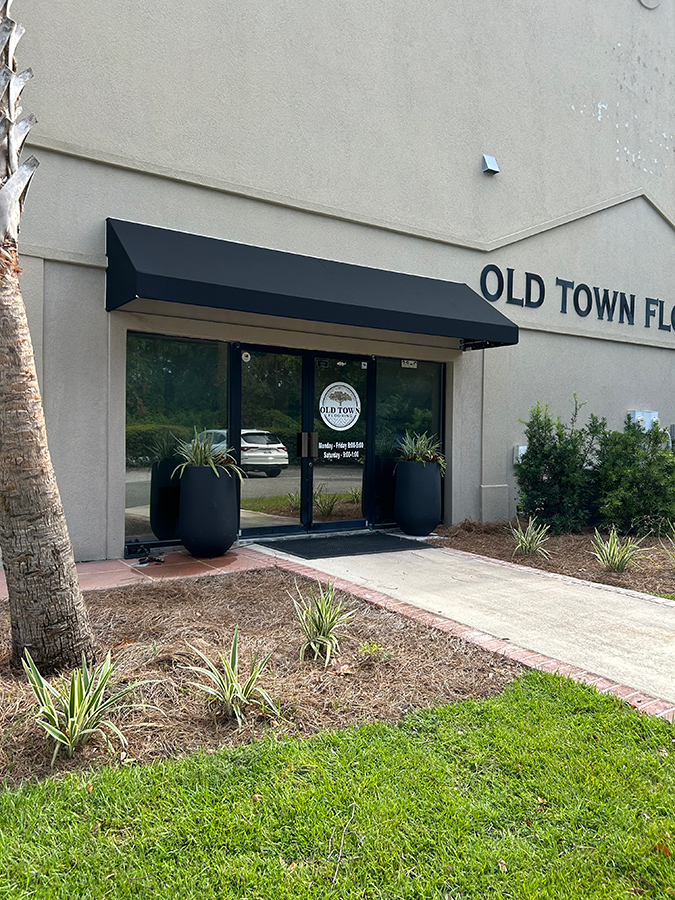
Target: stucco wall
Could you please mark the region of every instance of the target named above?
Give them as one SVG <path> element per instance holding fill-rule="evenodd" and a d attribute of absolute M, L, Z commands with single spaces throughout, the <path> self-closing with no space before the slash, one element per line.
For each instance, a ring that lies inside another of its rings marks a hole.
<path fill-rule="evenodd" d="M 117 555 L 122 549 L 124 462 L 124 357 L 126 327 L 300 346 L 353 346 L 360 351 L 447 360 L 447 446 L 450 463 L 446 509 L 452 520 L 506 517 L 514 511 L 513 445 L 522 442 L 520 420 L 537 399 L 566 417 L 573 392 L 617 428 L 628 408 L 658 408 L 666 425 L 675 385 L 670 359 L 675 333 L 658 329 L 658 316 L 645 324 L 646 297 L 662 300 L 666 324 L 675 300 L 675 113 L 672 102 L 675 73 L 675 6 L 669 1 L 650 11 L 637 0 L 610 4 L 493 2 L 414 4 L 382 1 L 266 4 L 199 2 L 190 6 L 122 0 L 113 6 L 73 0 L 59 6 L 17 0 L 12 12 L 28 28 L 19 48 L 20 63 L 33 66 L 36 76 L 24 93 L 24 107 L 39 116 L 30 141 L 41 162 L 26 204 L 21 234 L 22 278 L 44 396 L 52 452 L 78 559 Z M 465 282 L 479 292 L 485 265 L 513 270 L 514 296 L 524 298 L 525 272 L 536 273 L 546 285 L 545 302 L 536 308 L 507 303 L 507 291 L 494 304 L 522 328 L 519 347 L 458 354 L 452 345 L 421 337 L 347 333 L 331 338 L 326 329 L 137 302 L 129 312 L 104 313 L 104 222 L 108 216 L 364 265 Z M 576 314 L 570 301 L 563 314 L 557 277 L 637 297 L 634 325 Z M 503 171 L 493 178 L 479 171 L 482 152 L 495 154 Z"/>
<path fill-rule="evenodd" d="M 410 3 L 405 0 L 340 0 L 331 3 L 287 0 L 271 3 L 205 0 L 191 3 L 120 0 L 112 5 L 70 0 L 67 4 L 19 3 L 15 11 L 27 27 L 20 54 L 38 74 L 29 99 L 40 121 L 34 139 L 147 167 L 183 173 L 354 216 L 427 231 L 464 242 L 493 240 L 636 189 L 647 189 L 672 215 L 675 201 L 675 111 L 672 104 L 675 70 L 675 6 L 667 0 L 651 11 L 637 0 L 524 3 L 520 0 Z M 495 154 L 504 175 L 491 180 L 480 173 L 481 153 Z"/>
<path fill-rule="evenodd" d="M 525 272 L 537 273 L 547 286 L 544 303 L 534 309 L 507 303 L 507 290 L 494 304 L 522 327 L 519 347 L 458 354 L 426 337 L 370 333 L 361 339 L 348 329 L 334 329 L 333 345 L 372 353 L 455 360 L 448 400 L 451 474 L 445 506 L 452 520 L 504 518 L 514 512 L 512 447 L 523 440 L 518 422 L 537 399 L 566 415 L 573 391 L 618 428 L 627 408 L 656 408 L 667 418 L 666 398 L 675 393 L 669 357 L 675 333 L 660 331 L 654 317 L 645 329 L 645 297 L 663 298 L 667 317 L 675 299 L 670 280 L 675 269 L 675 245 L 671 224 L 644 199 L 636 198 L 487 253 L 431 241 L 195 187 L 43 151 L 43 165 L 28 205 L 22 238 L 27 252 L 24 279 L 33 331 L 44 360 L 44 383 L 50 442 L 78 558 L 120 554 L 124 468 L 124 333 L 130 313 L 104 313 L 104 217 L 111 215 L 310 254 L 466 282 L 480 292 L 482 269 L 489 264 L 514 273 L 514 296 L 523 299 Z M 226 314 L 209 311 L 136 301 L 134 316 L 150 313 L 153 319 L 140 327 L 294 346 L 324 346 L 331 328 Z M 634 326 L 599 318 L 595 307 L 587 317 L 577 316 L 569 299 L 567 313 L 562 315 L 559 277 L 637 296 Z M 64 186 L 71 186 L 79 202 L 56 209 Z M 658 398 L 650 400 L 649 386 L 658 383 Z M 642 385 L 634 400 L 625 390 Z M 45 307 L 38 301 L 43 279 Z"/>

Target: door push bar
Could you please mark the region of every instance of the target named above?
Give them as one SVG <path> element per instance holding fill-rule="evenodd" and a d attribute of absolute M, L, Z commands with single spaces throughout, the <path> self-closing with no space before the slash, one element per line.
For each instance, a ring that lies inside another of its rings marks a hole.
<path fill-rule="evenodd" d="M 302 458 L 314 458 L 318 457 L 318 432 L 301 432 L 297 434 L 297 455 Z"/>

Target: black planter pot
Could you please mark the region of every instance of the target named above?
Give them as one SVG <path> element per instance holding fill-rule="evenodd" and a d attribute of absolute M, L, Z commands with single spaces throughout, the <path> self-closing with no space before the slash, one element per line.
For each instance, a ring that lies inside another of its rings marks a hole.
<path fill-rule="evenodd" d="M 179 457 L 173 457 L 153 463 L 151 471 L 150 517 L 151 528 L 157 540 L 170 540 L 178 538 L 178 526 L 180 495 L 180 479 L 178 473 L 172 474 L 181 461 Z"/>
<path fill-rule="evenodd" d="M 395 520 L 400 529 L 407 534 L 418 536 L 425 536 L 431 533 L 441 521 L 441 473 L 438 463 L 398 462 L 396 473 L 395 500 Z"/>
<path fill-rule="evenodd" d="M 203 558 L 219 556 L 225 553 L 236 540 L 238 527 L 237 475 L 221 467 L 218 475 L 209 467 L 187 466 L 181 479 L 179 530 L 182 543 L 191 555 Z"/>
<path fill-rule="evenodd" d="M 396 461 L 389 457 L 376 457 L 374 463 L 375 497 L 375 515 L 374 519 L 376 522 L 389 523 L 395 521 L 394 499 L 395 495 Z"/>

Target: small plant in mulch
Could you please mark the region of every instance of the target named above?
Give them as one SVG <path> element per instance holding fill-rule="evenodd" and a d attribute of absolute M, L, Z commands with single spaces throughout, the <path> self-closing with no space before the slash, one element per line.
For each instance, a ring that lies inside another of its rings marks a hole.
<path fill-rule="evenodd" d="M 327 492 L 325 484 L 321 484 L 313 491 L 313 500 L 314 508 L 319 515 L 325 518 L 330 517 L 333 513 L 336 506 L 340 498 L 339 494 Z"/>
<path fill-rule="evenodd" d="M 349 490 L 347 494 L 347 498 L 350 503 L 357 505 L 361 505 L 362 499 L 362 488 L 354 487 Z"/>
<path fill-rule="evenodd" d="M 51 762 L 53 766 L 60 749 L 64 747 L 68 757 L 72 757 L 76 749 L 85 744 L 96 734 L 100 734 L 110 749 L 110 742 L 104 728 L 117 737 L 123 747 L 127 747 L 127 740 L 119 728 L 107 716 L 120 701 L 135 690 L 142 683 L 138 682 L 125 685 L 110 697 L 105 694 L 115 669 L 109 653 L 101 664 L 95 668 L 90 668 L 83 653 L 81 668 L 74 669 L 69 679 L 64 677 L 54 686 L 40 674 L 28 650 L 27 649 L 22 664 L 39 707 L 34 717 L 37 722 L 56 743 Z"/>
<path fill-rule="evenodd" d="M 299 513 L 301 509 L 301 494 L 299 490 L 295 492 L 290 492 L 286 494 L 286 501 L 291 513 Z"/>
<path fill-rule="evenodd" d="M 208 657 L 195 647 L 188 645 L 204 662 L 204 667 L 188 666 L 189 671 L 202 675 L 211 683 L 191 682 L 193 686 L 206 693 L 229 717 L 234 715 L 240 728 L 245 720 L 245 708 L 252 704 L 262 706 L 261 699 L 271 711 L 275 709 L 274 704 L 270 697 L 258 683 L 260 677 L 271 655 L 270 653 L 261 659 L 251 658 L 249 676 L 242 682 L 239 676 L 238 627 L 235 628 L 228 659 L 219 654 L 222 669 L 218 668 Z"/>
<path fill-rule="evenodd" d="M 361 662 L 367 664 L 374 664 L 392 659 L 392 653 L 388 651 L 375 640 L 361 642 L 358 651 Z"/>
<path fill-rule="evenodd" d="M 313 651 L 315 661 L 321 656 L 324 660 L 324 665 L 328 666 L 331 656 L 336 656 L 340 649 L 339 640 L 342 636 L 339 629 L 355 615 L 355 610 L 344 610 L 342 601 L 336 597 L 335 586 L 330 582 L 324 588 L 320 583 L 318 595 L 310 588 L 310 599 L 305 601 L 298 590 L 299 599 L 292 598 L 298 619 L 306 640 L 301 647 L 299 659 L 303 660 L 307 649 Z"/>
<path fill-rule="evenodd" d="M 515 543 L 515 547 L 512 554 L 513 557 L 520 555 L 525 556 L 539 556 L 548 559 L 550 554 L 544 545 L 549 538 L 549 524 L 537 524 L 536 515 L 528 519 L 527 527 L 523 530 L 522 524 L 519 520 L 514 528 L 510 522 L 508 526 Z"/>
<path fill-rule="evenodd" d="M 593 550 L 589 551 L 607 571 L 620 573 L 625 572 L 629 565 L 637 565 L 637 560 L 646 554 L 647 548 L 643 549 L 641 545 L 644 538 L 638 539 L 627 537 L 622 540 L 618 537 L 616 529 L 612 528 L 607 539 L 603 539 L 596 528 L 595 535 L 592 541 Z"/>
<path fill-rule="evenodd" d="M 667 528 L 668 534 L 657 533 L 659 537 L 659 541 L 661 548 L 666 554 L 671 563 L 675 565 L 675 522 L 669 521 L 667 524 Z"/>

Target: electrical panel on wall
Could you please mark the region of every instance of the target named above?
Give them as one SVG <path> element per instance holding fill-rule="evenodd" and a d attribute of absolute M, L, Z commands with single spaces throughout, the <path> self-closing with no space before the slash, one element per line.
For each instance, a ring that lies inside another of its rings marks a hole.
<path fill-rule="evenodd" d="M 633 422 L 635 422 L 639 425 L 646 431 L 650 430 L 653 424 L 659 424 L 659 415 L 658 411 L 642 410 L 628 410 L 628 414 Z"/>
<path fill-rule="evenodd" d="M 514 445 L 513 462 L 514 466 L 515 465 L 521 462 L 523 456 L 527 450 L 527 445 Z"/>

